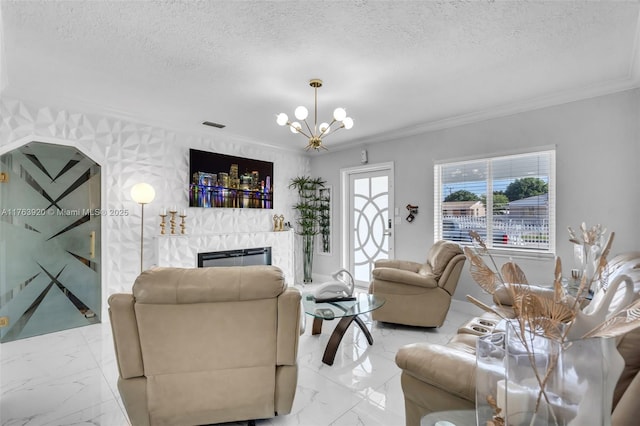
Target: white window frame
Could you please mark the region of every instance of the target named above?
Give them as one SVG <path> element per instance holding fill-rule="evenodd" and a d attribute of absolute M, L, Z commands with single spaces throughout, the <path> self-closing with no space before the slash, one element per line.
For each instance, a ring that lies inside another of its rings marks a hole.
<path fill-rule="evenodd" d="M 442 179 L 442 167 L 468 163 L 487 162 L 487 196 L 486 217 L 487 228 L 491 227 L 493 212 L 493 191 L 492 184 L 493 178 L 492 161 L 512 157 L 549 154 L 549 180 L 548 184 L 549 222 L 549 244 L 548 249 L 519 247 L 510 246 L 505 248 L 499 247 L 494 247 L 492 241 L 486 241 L 487 245 L 494 254 L 509 256 L 541 258 L 555 257 L 556 248 L 556 146 L 538 148 L 528 151 L 495 154 L 490 156 L 481 156 L 444 160 L 434 162 L 434 242 L 442 239 L 443 234 L 442 223 L 443 184 Z M 470 243 L 461 242 L 460 245 L 470 245 Z M 492 229 L 488 229 L 487 233 L 492 233 Z"/>

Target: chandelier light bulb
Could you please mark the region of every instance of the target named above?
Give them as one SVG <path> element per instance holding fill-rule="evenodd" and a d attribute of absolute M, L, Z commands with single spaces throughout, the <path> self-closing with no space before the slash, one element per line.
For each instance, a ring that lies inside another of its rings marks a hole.
<path fill-rule="evenodd" d="M 324 133 L 328 133 L 330 130 L 330 126 L 328 123 L 324 122 L 319 125 L 319 130 L 321 134 Z"/>
<path fill-rule="evenodd" d="M 353 119 L 349 117 L 346 117 L 342 122 L 345 129 L 348 130 L 352 128 L 354 123 L 353 124 Z"/>
<path fill-rule="evenodd" d="M 346 112 L 344 108 L 336 108 L 334 111 L 333 116 L 336 121 L 343 121 L 346 117 Z"/>
<path fill-rule="evenodd" d="M 295 117 L 299 120 L 305 120 L 308 116 L 308 109 L 303 106 L 298 106 L 295 110 L 294 115 L 295 113 Z"/>
<path fill-rule="evenodd" d="M 281 113 L 277 115 L 277 117 L 276 121 L 278 125 L 282 126 L 286 125 L 288 121 L 288 117 L 287 114 L 283 113 Z"/>
<path fill-rule="evenodd" d="M 291 132 L 295 134 L 295 133 L 299 133 L 301 126 L 299 122 L 293 122 L 290 126 L 290 128 Z"/>

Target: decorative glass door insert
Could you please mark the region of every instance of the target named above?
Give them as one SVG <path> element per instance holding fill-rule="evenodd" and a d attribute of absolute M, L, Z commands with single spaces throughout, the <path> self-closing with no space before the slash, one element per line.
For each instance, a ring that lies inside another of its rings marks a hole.
<path fill-rule="evenodd" d="M 0 315 L 6 325 L 0 328 L 0 343 L 100 322 L 101 306 L 100 253 L 100 225 L 101 221 L 100 196 L 100 166 L 73 147 L 33 142 L 0 156 L 0 227 Z"/>
<path fill-rule="evenodd" d="M 352 235 L 350 245 L 351 257 L 350 261 L 355 280 L 362 285 L 368 286 L 372 269 L 376 260 L 390 258 L 392 248 L 392 226 L 389 211 L 391 205 L 391 169 L 380 170 L 350 174 L 350 183 L 351 223 Z"/>

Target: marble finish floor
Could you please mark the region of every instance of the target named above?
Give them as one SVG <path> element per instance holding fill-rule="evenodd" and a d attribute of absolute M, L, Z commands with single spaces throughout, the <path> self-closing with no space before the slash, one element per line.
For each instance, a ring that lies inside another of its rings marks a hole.
<path fill-rule="evenodd" d="M 340 346 L 333 367 L 322 364 L 322 356 L 329 337 L 338 321 L 325 321 L 321 335 L 312 336 L 310 317 L 299 344 L 299 379 L 292 414 L 256 421 L 256 425 L 347 426 L 404 426 L 404 405 L 400 381 L 400 370 L 394 363 L 395 353 L 401 345 L 421 341 L 444 343 L 478 310 L 466 302 L 457 302 L 452 305 L 444 325 L 437 329 L 425 329 L 373 322 L 368 315 L 363 318 L 372 331 L 374 344 L 369 346 L 363 333 L 353 324 L 347 332 Z M 103 323 L 25 339 L 0 345 L 0 422 L 1 426 L 80 425 L 125 426 L 129 425 L 116 385 L 118 375 L 110 327 L 108 321 Z"/>

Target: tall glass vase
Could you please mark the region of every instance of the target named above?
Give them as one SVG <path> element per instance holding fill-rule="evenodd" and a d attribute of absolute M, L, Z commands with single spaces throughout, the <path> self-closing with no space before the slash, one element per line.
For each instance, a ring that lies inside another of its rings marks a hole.
<path fill-rule="evenodd" d="M 313 253 L 314 255 L 314 235 L 303 235 L 303 283 L 311 283 L 312 281 Z"/>
<path fill-rule="evenodd" d="M 478 339 L 476 350 L 476 409 L 478 425 L 534 426 L 561 425 L 579 426 L 584 425 L 600 425 L 607 426 L 611 424 L 612 399 L 615 386 L 624 366 L 624 361 L 616 348 L 615 338 L 596 338 L 572 340 L 564 343 L 522 330 L 515 321 L 506 324 L 506 333 L 484 336 Z"/>
<path fill-rule="evenodd" d="M 504 332 L 496 332 L 496 333 L 480 336 L 476 343 L 476 407 L 477 425 L 495 425 L 499 424 L 494 416 L 502 418 L 503 413 L 496 412 L 497 383 L 504 382 L 505 376 L 505 342 L 506 338 Z"/>
<path fill-rule="evenodd" d="M 621 372 L 620 362 L 624 362 L 615 348 L 615 338 L 592 338 L 561 342 L 515 328 L 512 324 L 507 327 L 505 351 L 505 379 L 497 384 L 497 405 L 504 410 L 506 425 L 568 425 L 575 426 L 588 424 L 611 425 L 611 407 L 614 387 Z"/>

